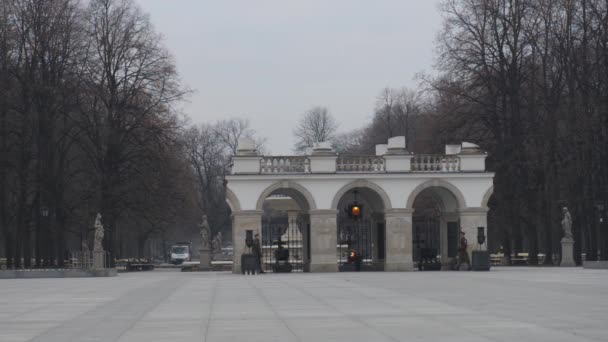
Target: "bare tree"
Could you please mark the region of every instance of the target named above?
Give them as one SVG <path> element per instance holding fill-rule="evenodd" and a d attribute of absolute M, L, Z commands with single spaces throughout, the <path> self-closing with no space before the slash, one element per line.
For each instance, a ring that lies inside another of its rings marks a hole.
<path fill-rule="evenodd" d="M 225 202 L 225 197 L 224 178 L 228 171 L 230 158 L 232 149 L 218 136 L 218 130 L 216 126 L 202 124 L 204 125 L 191 127 L 186 133 L 184 138 L 185 142 L 185 153 L 190 163 L 198 192 L 198 200 L 200 213 L 207 214 L 210 226 L 215 232 L 222 227 L 227 226 L 229 218 L 227 206 Z"/>
<path fill-rule="evenodd" d="M 334 138 L 338 127 L 337 123 L 326 107 L 317 106 L 306 112 L 299 121 L 293 132 L 298 139 L 295 146 L 295 151 L 302 153 L 307 149 L 313 147 L 315 143 L 324 142 L 331 142 Z"/>
<path fill-rule="evenodd" d="M 256 132 L 251 127 L 250 120 L 239 118 L 235 118 L 233 119 L 220 121 L 215 124 L 215 130 L 218 138 L 220 138 L 224 144 L 229 150 L 230 155 L 236 155 L 239 140 L 242 138 L 248 138 L 254 140 L 256 149 L 261 153 L 263 153 L 265 149 L 266 139 L 262 138 L 256 136 Z"/>
<path fill-rule="evenodd" d="M 154 32 L 147 16 L 130 0 L 92 0 L 87 11 L 87 34 L 91 42 L 86 67 L 88 97 L 83 100 L 83 127 L 88 139 L 82 146 L 89 157 L 96 172 L 99 209 L 103 216 L 106 229 L 106 248 L 113 254 L 117 222 L 125 206 L 123 199 L 130 190 L 129 185 L 145 166 L 147 154 L 140 147 L 155 146 L 146 141 L 153 141 L 158 146 L 162 146 L 173 131 L 175 123 L 171 109 L 172 104 L 181 99 L 186 93 L 179 85 L 172 59 L 164 48 L 159 35 Z"/>
<path fill-rule="evenodd" d="M 377 99 L 375 113 L 372 124 L 373 133 L 376 138 L 378 143 L 384 142 L 389 138 L 394 136 L 403 135 L 406 137 L 406 144 L 409 148 L 410 144 L 415 140 L 415 121 L 417 116 L 421 114 L 421 109 L 422 103 L 418 92 L 405 88 L 398 89 L 388 88 L 384 88 L 381 92 Z"/>

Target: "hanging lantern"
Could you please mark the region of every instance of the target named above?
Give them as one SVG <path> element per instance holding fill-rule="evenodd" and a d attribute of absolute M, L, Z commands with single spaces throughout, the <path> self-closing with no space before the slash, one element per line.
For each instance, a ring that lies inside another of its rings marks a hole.
<path fill-rule="evenodd" d="M 350 204 L 346 210 L 347 214 L 353 219 L 357 219 L 361 217 L 363 213 L 363 205 L 358 203 L 357 200 L 357 192 L 355 189 L 354 194 L 354 201 Z"/>
<path fill-rule="evenodd" d="M 350 216 L 355 219 L 361 217 L 362 210 L 361 205 L 357 204 L 358 203 L 354 203 L 350 205 L 348 211 Z"/>

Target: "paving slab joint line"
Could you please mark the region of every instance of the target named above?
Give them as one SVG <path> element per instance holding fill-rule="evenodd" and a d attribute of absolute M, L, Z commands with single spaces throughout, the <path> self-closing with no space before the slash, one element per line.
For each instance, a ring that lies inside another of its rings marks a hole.
<path fill-rule="evenodd" d="M 341 310 L 328 302 L 321 299 L 318 299 L 313 295 L 309 292 L 297 286 L 293 287 L 298 290 L 302 293 L 327 306 L 333 309 L 338 312 L 340 312 L 347 318 L 353 321 L 358 323 L 363 326 L 367 327 L 379 334 L 391 340 L 391 341 L 400 342 L 398 339 L 388 334 L 383 332 L 379 329 L 367 323 L 356 316 L 348 315 L 348 313 Z"/>
<path fill-rule="evenodd" d="M 211 298 L 209 306 L 209 311 L 206 324 L 205 331 L 203 335 L 203 342 L 209 341 L 208 340 L 209 328 L 211 323 L 213 311 L 214 304 L 216 300 L 216 294 L 218 287 L 219 282 L 219 278 L 216 273 L 215 276 L 215 281 L 213 286 L 210 292 L 211 294 Z"/>
<path fill-rule="evenodd" d="M 253 287 L 258 294 L 263 300 L 265 304 L 269 307 L 272 312 L 277 318 L 286 328 L 292 335 L 296 340 L 297 341 L 302 342 L 302 340 L 290 327 L 286 320 L 281 317 L 273 307 L 268 299 L 258 287 L 251 283 L 250 277 L 247 277 L 247 281 L 249 285 Z"/>
<path fill-rule="evenodd" d="M 85 317 L 94 312 L 99 311 L 116 304 L 121 302 L 126 295 L 133 292 L 137 293 L 137 291 L 147 287 L 154 287 L 152 285 L 157 285 L 160 283 L 174 284 L 176 283 L 171 281 L 174 279 L 167 279 L 163 280 L 157 281 L 151 284 L 138 287 L 125 292 L 119 297 L 115 299 L 105 303 L 100 306 L 96 306 L 93 308 L 79 315 L 79 317 Z M 44 331 L 40 334 L 26 341 L 28 342 L 46 341 L 46 335 L 51 334 L 55 332 L 68 325 L 68 322 L 64 322 L 63 324 L 60 324 Z M 172 292 L 167 290 L 167 294 L 163 295 L 157 303 L 159 303 L 166 299 Z M 119 334 L 118 339 L 125 332 L 130 329 L 125 329 Z M 86 328 L 83 327 L 82 326 L 77 334 L 82 335 L 82 330 Z M 143 315 L 142 315 L 135 321 L 139 321 Z M 80 341 L 71 339 L 69 341 Z M 135 324 L 131 324 L 129 328 L 133 326 Z M 78 337 L 77 335 L 72 337 Z"/>

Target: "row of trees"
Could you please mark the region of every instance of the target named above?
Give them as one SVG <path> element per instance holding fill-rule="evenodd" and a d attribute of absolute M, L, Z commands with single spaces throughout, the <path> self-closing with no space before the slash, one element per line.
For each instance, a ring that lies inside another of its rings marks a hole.
<path fill-rule="evenodd" d="M 196 239 L 202 213 L 209 212 L 209 221 L 216 232 L 229 227 L 228 209 L 224 201 L 223 180 L 240 136 L 254 136 L 246 120 L 230 120 L 211 125 L 191 126 L 174 108 L 189 92 L 179 81 L 174 62 L 144 13 L 130 0 L 92 0 L 85 3 L 75 0 L 2 0 L 0 4 L 0 235 L 3 254 L 9 267 L 62 266 L 70 250 L 79 250 L 83 242 L 91 244 L 94 217 L 100 212 L 105 230 L 104 246 L 112 261 L 117 257 L 144 256 L 146 242 L 153 238 L 164 242 Z"/>
<path fill-rule="evenodd" d="M 178 157 L 180 119 L 171 107 L 188 92 L 179 84 L 173 62 L 146 17 L 131 1 L 109 0 L 92 0 L 85 7 L 78 1 L 3 0 L 0 5 L 0 221 L 8 266 L 31 266 L 33 258 L 38 266 L 64 263 L 70 235 L 86 241 L 97 211 L 102 214 L 106 235 L 105 247 L 114 257 L 119 226 L 139 227 L 143 235 L 166 228 L 185 206 L 179 203 L 188 201 L 188 188 L 179 184 L 187 169 Z"/>
<path fill-rule="evenodd" d="M 576 245 L 586 256 L 587 260 L 596 260 L 601 249 L 601 259 L 608 259 L 608 240 L 605 213 L 608 196 L 608 70 L 608 2 L 600 0 L 529 1 L 507 0 L 447 0 L 443 2 L 444 25 L 438 43 L 440 53 L 438 61 L 439 77 L 427 81 L 434 95 L 434 105 L 441 123 L 442 136 L 451 140 L 474 140 L 490 152 L 489 167 L 496 172 L 494 197 L 492 201 L 492 220 L 501 233 L 502 243 L 507 253 L 514 249 L 520 249 L 524 240 L 534 263 L 540 250 L 550 256 L 559 249 L 561 208 L 568 205 L 573 215 Z"/>

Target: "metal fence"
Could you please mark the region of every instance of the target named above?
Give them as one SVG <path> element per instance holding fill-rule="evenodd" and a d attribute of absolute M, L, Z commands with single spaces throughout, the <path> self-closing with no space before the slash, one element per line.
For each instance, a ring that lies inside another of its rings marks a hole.
<path fill-rule="evenodd" d="M 358 263 L 363 266 L 368 266 L 373 264 L 373 248 L 372 223 L 370 219 L 352 219 L 347 214 L 341 213 L 338 218 L 338 230 L 337 234 L 338 244 L 338 257 L 340 266 L 349 264 Z"/>
<path fill-rule="evenodd" d="M 67 266 L 71 269 L 83 269 L 104 268 L 108 268 L 110 264 L 110 256 L 108 252 L 103 251 L 99 252 L 83 251 L 71 251 L 70 254 L 69 265 Z M 98 260 L 98 265 L 96 265 L 95 255 L 99 255 Z"/>
<path fill-rule="evenodd" d="M 304 241 L 302 231 L 303 224 L 297 220 L 289 220 L 286 218 L 268 218 L 264 217 L 262 223 L 262 267 L 265 272 L 302 272 L 304 267 Z"/>

